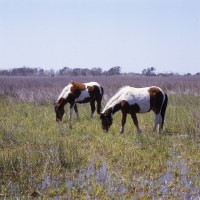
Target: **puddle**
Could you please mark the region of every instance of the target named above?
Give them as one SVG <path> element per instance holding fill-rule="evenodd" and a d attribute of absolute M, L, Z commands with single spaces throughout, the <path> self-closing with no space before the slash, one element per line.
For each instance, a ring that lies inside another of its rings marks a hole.
<path fill-rule="evenodd" d="M 138 181 L 136 187 L 141 188 L 145 187 L 148 189 L 142 190 L 140 189 L 133 194 L 133 199 L 137 199 L 137 195 L 150 195 L 154 200 L 167 198 L 171 194 L 172 197 L 176 196 L 179 198 L 186 200 L 200 200 L 200 184 L 198 187 L 194 187 L 192 180 L 188 175 L 189 170 L 186 165 L 185 160 L 181 160 L 174 163 L 167 161 L 167 169 L 168 171 L 164 174 L 156 181 L 144 180 Z M 73 188 L 79 188 L 84 190 L 88 197 L 94 195 L 94 184 L 100 187 L 104 187 L 104 191 L 107 196 L 114 197 L 116 196 L 122 198 L 125 193 L 129 192 L 130 188 L 129 185 L 124 185 L 120 179 L 114 174 L 110 174 L 107 168 L 107 163 L 103 161 L 101 167 L 97 168 L 95 163 L 91 163 L 86 170 L 82 169 L 77 172 L 72 176 L 66 178 L 66 193 L 71 191 L 69 190 Z M 40 187 L 45 193 L 45 187 L 50 185 L 56 188 L 59 186 L 59 180 L 55 181 L 50 179 L 48 176 L 45 181 L 41 183 Z M 59 195 L 54 195 L 55 199 L 59 200 Z M 179 173 L 179 175 L 176 175 L 175 171 Z"/>
<path fill-rule="evenodd" d="M 67 179 L 66 182 L 66 189 L 67 191 L 72 188 L 78 187 L 83 188 L 86 190 L 86 194 L 88 191 L 88 196 L 94 192 L 93 190 L 94 184 L 97 186 L 106 188 L 107 194 L 110 194 L 108 195 L 112 196 L 116 193 L 118 193 L 119 196 L 122 196 L 124 192 L 124 188 L 122 184 L 120 182 L 116 181 L 117 179 L 118 178 L 114 175 L 109 174 L 108 170 L 107 169 L 107 163 L 105 162 L 103 162 L 100 168 L 97 168 L 95 164 L 95 163 L 90 164 L 88 168 L 85 170 L 83 169 L 78 172 L 74 177 L 69 177 L 68 181 Z"/>

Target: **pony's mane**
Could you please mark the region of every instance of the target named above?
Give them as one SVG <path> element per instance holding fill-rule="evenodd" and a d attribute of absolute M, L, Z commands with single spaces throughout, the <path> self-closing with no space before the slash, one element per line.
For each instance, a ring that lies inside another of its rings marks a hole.
<path fill-rule="evenodd" d="M 122 86 L 114 96 L 110 98 L 105 107 L 104 110 L 107 110 L 110 106 L 111 108 L 116 101 L 117 103 L 117 101 L 122 94 L 126 88 L 131 87 L 129 86 L 123 86 L 123 88 Z"/>

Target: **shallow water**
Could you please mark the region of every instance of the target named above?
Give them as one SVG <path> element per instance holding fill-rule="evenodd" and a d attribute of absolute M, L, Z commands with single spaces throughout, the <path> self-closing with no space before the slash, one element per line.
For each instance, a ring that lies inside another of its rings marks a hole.
<path fill-rule="evenodd" d="M 148 189 L 140 189 L 134 193 L 132 199 L 137 199 L 137 195 L 143 195 L 147 194 L 151 196 L 155 200 L 160 199 L 164 199 L 170 196 L 173 197 L 177 197 L 181 199 L 190 200 L 200 200 L 200 184 L 196 188 L 193 183 L 192 178 L 188 176 L 189 170 L 186 165 L 185 160 L 181 160 L 176 162 L 176 163 L 168 161 L 167 164 L 168 168 L 166 173 L 161 176 L 158 180 L 154 181 L 146 180 L 142 180 L 136 184 L 136 187 L 142 188 L 146 187 Z M 85 189 L 84 190 L 88 197 L 93 195 L 94 191 L 94 183 L 100 187 L 104 187 L 104 191 L 108 197 L 113 197 L 117 196 L 122 198 L 125 193 L 129 192 L 130 188 L 129 185 L 124 185 L 122 181 L 114 174 L 110 174 L 107 168 L 107 163 L 104 161 L 101 166 L 97 169 L 95 163 L 91 163 L 86 170 L 82 169 L 75 173 L 74 176 L 66 178 L 66 193 L 70 191 L 70 189 L 75 188 Z M 56 188 L 59 186 L 59 180 L 52 180 L 49 176 L 38 186 L 45 194 L 45 189 L 50 185 Z M 60 200 L 59 195 L 55 195 L 54 197 L 56 200 Z M 174 171 L 178 172 L 180 176 L 176 176 L 176 172 L 175 174 Z"/>
<path fill-rule="evenodd" d="M 185 159 L 178 159 L 172 162 L 173 161 L 168 160 L 166 164 L 167 166 L 167 171 L 157 180 L 138 180 L 134 174 L 133 177 L 133 184 L 124 184 L 122 180 L 117 176 L 117 172 L 113 174 L 108 171 L 106 161 L 102 162 L 100 167 L 97 167 L 95 163 L 90 164 L 87 169 L 81 169 L 73 173 L 73 175 L 66 176 L 63 181 L 50 175 L 45 177 L 43 181 L 39 184 L 35 182 L 33 176 L 31 179 L 32 183 L 37 185 L 38 191 L 38 195 L 45 194 L 49 194 L 49 188 L 51 188 L 51 192 L 59 188 L 61 184 L 64 185 L 66 193 L 65 196 L 73 190 L 77 190 L 84 191 L 84 194 L 89 198 L 95 196 L 95 187 L 103 188 L 102 190 L 105 194 L 105 195 L 110 197 L 111 199 L 117 196 L 123 199 L 123 196 L 127 193 L 131 193 L 134 183 L 134 190 L 133 194 L 132 199 L 137 199 L 138 195 L 149 195 L 152 199 L 156 200 L 161 199 L 165 199 L 168 197 L 178 197 L 178 199 L 191 200 L 200 200 L 200 185 L 196 186 L 193 181 L 199 179 L 199 177 L 193 177 L 189 176 L 190 172 L 190 168 L 189 170 Z M 20 193 L 21 188 L 10 183 L 10 194 L 13 196 L 18 197 Z M 58 195 L 54 195 L 54 200 L 59 200 L 62 198 Z M 198 175 L 200 176 L 200 171 Z"/>

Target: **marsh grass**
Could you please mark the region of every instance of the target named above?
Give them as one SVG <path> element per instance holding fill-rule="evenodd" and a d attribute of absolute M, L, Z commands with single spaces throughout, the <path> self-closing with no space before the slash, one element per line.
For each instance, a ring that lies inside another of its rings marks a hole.
<path fill-rule="evenodd" d="M 166 114 L 164 129 L 161 133 L 152 133 L 154 118 L 154 114 L 150 112 L 146 114 L 138 114 L 138 118 L 142 133 L 138 134 L 133 124 L 130 116 L 128 116 L 124 134 L 119 134 L 121 117 L 121 113 L 117 112 L 114 116 L 113 123 L 108 134 L 102 132 L 98 115 L 95 113 L 94 118 L 89 118 L 90 110 L 89 105 L 78 105 L 78 107 L 81 119 L 77 121 L 74 114 L 70 127 L 67 118 L 68 105 L 65 107 L 66 113 L 62 122 L 56 123 L 52 102 L 36 100 L 32 101 L 27 100 L 11 99 L 8 94 L 2 94 L 0 101 L 0 148 L 1 152 L 0 157 L 0 195 L 4 198 L 18 198 L 25 199 L 37 197 L 47 199 L 51 198 L 78 199 L 151 199 L 167 198 L 168 199 L 187 199 L 193 197 L 197 198 L 200 190 L 199 176 L 200 174 L 199 146 L 200 138 L 199 130 L 200 126 L 200 102 L 198 96 L 185 94 L 169 94 L 169 103 Z M 118 86 L 113 86 L 105 91 L 108 97 Z M 106 101 L 102 102 L 105 106 Z"/>

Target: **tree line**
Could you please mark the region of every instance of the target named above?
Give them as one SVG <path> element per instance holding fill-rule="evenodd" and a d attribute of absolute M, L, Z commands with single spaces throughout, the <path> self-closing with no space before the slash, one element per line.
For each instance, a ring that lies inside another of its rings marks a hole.
<path fill-rule="evenodd" d="M 44 75 L 53 76 L 57 75 L 66 76 L 94 76 L 109 75 L 107 76 L 114 75 L 118 75 L 122 74 L 121 71 L 121 67 L 120 66 L 116 66 L 104 71 L 99 67 L 95 67 L 91 69 L 85 68 L 74 68 L 64 67 L 61 69 L 57 70 L 57 71 L 52 69 L 48 70 L 45 70 L 41 68 L 30 68 L 25 66 L 20 68 L 16 68 L 5 70 L 0 70 L 0 76 L 46 76 Z M 148 67 L 150 68 L 143 69 L 141 73 L 142 75 L 151 76 L 155 76 L 159 75 L 164 76 L 174 75 L 178 75 L 180 74 L 169 72 L 171 73 L 156 73 L 156 69 L 153 67 Z M 199 72 L 194 75 L 200 76 L 200 72 Z M 187 73 L 186 76 L 190 76 L 193 74 Z M 129 73 L 128 74 L 137 74 L 133 72 Z M 123 74 L 127 74 L 127 73 L 123 73 Z"/>
<path fill-rule="evenodd" d="M 0 70 L 0 76 L 42 76 L 47 75 L 52 76 L 56 75 L 75 76 L 91 76 L 110 75 L 117 75 L 121 74 L 121 68 L 122 67 L 118 66 L 113 67 L 106 71 L 103 71 L 101 68 L 97 67 L 91 69 L 85 68 L 74 68 L 72 69 L 68 67 L 64 67 L 61 69 L 57 70 L 57 71 L 52 69 L 48 70 L 46 70 L 39 68 L 30 68 L 25 66 L 20 68 L 15 68 L 7 70 Z"/>

